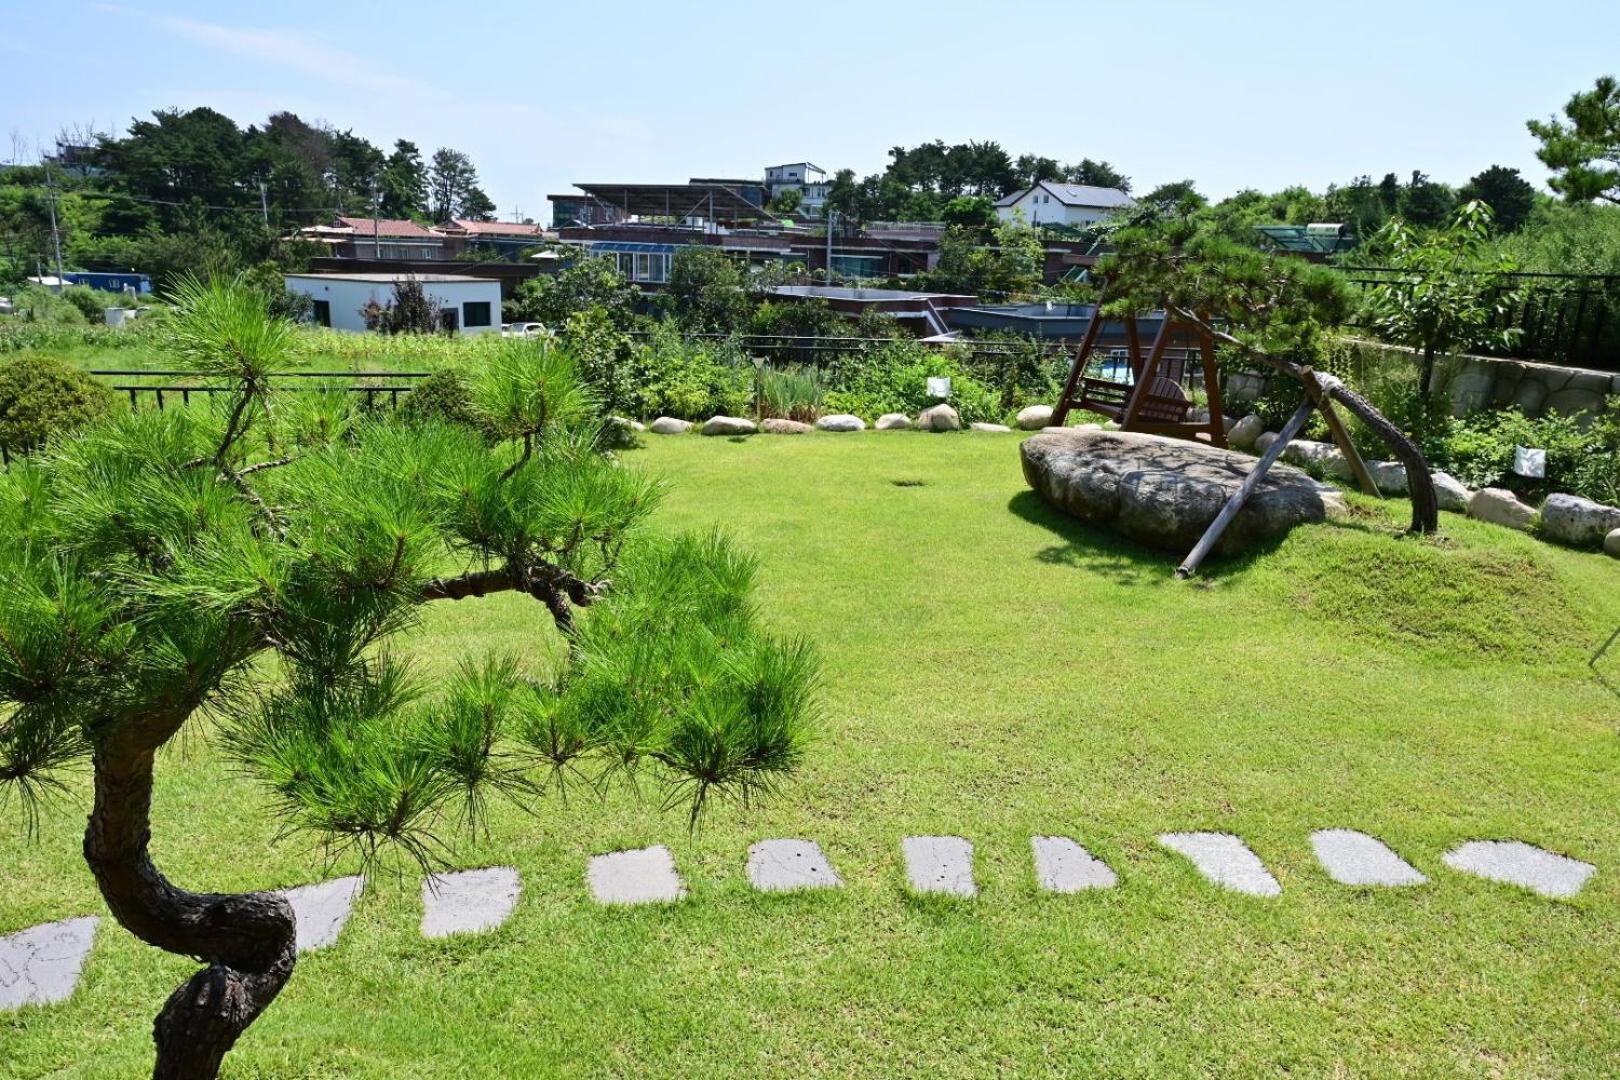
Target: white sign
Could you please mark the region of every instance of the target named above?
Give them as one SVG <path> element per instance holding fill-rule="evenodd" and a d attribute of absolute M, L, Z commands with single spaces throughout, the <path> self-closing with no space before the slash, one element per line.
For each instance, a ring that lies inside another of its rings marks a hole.
<path fill-rule="evenodd" d="M 927 382 L 927 391 L 929 396 L 940 399 L 945 399 L 950 396 L 951 388 L 951 381 L 949 377 L 928 377 Z"/>
<path fill-rule="evenodd" d="M 1546 450 L 1516 446 L 1513 471 L 1516 475 L 1527 478 L 1544 479 L 1546 475 Z"/>

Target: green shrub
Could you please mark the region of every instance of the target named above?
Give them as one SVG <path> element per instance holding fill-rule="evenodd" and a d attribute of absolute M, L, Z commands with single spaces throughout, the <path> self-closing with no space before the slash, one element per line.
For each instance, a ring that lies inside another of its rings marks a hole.
<path fill-rule="evenodd" d="M 648 417 L 663 415 L 696 420 L 718 414 L 743 415 L 750 410 L 754 394 L 754 366 L 732 342 L 684 342 L 671 326 L 662 323 L 635 352 L 632 381 L 633 414 Z"/>
<path fill-rule="evenodd" d="M 1551 415 L 1532 420 L 1516 410 L 1484 411 L 1460 419 L 1441 421 L 1435 434 L 1425 440 L 1425 451 L 1432 464 L 1472 487 L 1505 487 L 1533 497 L 1556 491 L 1602 500 L 1613 500 L 1620 468 L 1620 413 L 1614 409 L 1585 429 L 1576 418 Z M 1544 480 L 1523 478 L 1512 472 L 1515 448 L 1521 446 L 1547 450 L 1546 476 Z"/>
<path fill-rule="evenodd" d="M 82 310 L 67 299 L 47 289 L 32 287 L 20 291 L 14 299 L 14 318 L 26 323 L 62 325 L 84 325 L 88 321 Z"/>
<path fill-rule="evenodd" d="M 415 387 L 400 404 L 395 414 L 400 421 L 411 424 L 443 423 L 463 427 L 477 432 L 487 438 L 492 438 L 491 426 L 474 405 L 472 382 L 461 368 L 446 367 L 417 382 Z"/>
<path fill-rule="evenodd" d="M 869 418 L 895 411 L 913 416 L 937 402 L 927 392 L 927 379 L 932 376 L 951 378 L 950 402 L 965 423 L 997 421 L 1004 415 L 997 393 L 966 370 L 953 352 L 933 350 L 918 342 L 905 341 L 886 344 L 840 361 L 830 373 L 832 387 L 825 396 L 826 408 L 834 412 L 846 412 Z"/>
<path fill-rule="evenodd" d="M 104 323 L 106 308 L 127 306 L 128 300 L 121 294 L 104 291 L 81 285 L 70 285 L 63 288 L 58 295 L 63 300 L 79 311 L 88 323 Z"/>
<path fill-rule="evenodd" d="M 122 405 L 112 389 L 80 370 L 59 360 L 43 356 L 29 356 L 16 359 L 0 368 L 0 447 L 10 454 L 27 453 L 40 447 L 52 436 L 74 432 L 93 422 L 114 414 Z"/>
<path fill-rule="evenodd" d="M 758 408 L 761 418 L 782 418 L 807 423 L 814 422 L 821 414 L 826 394 L 819 371 L 815 368 L 796 365 L 781 369 L 766 368 L 760 371 L 758 381 Z"/>

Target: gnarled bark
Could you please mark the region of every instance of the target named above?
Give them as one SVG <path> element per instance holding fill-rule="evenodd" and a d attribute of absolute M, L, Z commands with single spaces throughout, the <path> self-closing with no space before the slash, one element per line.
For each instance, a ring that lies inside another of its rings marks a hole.
<path fill-rule="evenodd" d="M 196 958 L 208 965 L 172 993 L 153 1025 L 157 1054 L 155 1080 L 193 1080 L 217 1076 L 224 1056 L 287 982 L 295 965 L 296 944 L 294 915 L 286 899 L 267 893 L 228 895 L 189 892 L 172 885 L 152 863 L 149 853 L 153 750 L 122 748 L 127 752 L 98 751 L 94 763 L 95 798 L 84 841 L 84 855 L 115 918 L 141 940 L 167 951 Z"/>

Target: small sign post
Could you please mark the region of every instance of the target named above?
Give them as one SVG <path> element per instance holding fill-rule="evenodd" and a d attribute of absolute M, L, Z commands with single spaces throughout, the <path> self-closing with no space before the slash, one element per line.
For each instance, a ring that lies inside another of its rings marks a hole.
<path fill-rule="evenodd" d="M 947 377 L 927 377 L 927 392 L 929 396 L 941 400 L 949 399 L 951 391 L 951 379 Z"/>

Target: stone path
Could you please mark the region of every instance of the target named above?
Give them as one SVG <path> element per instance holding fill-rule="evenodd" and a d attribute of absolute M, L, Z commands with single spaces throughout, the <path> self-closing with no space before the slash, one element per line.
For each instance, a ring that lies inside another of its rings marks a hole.
<path fill-rule="evenodd" d="M 746 873 L 754 889 L 765 892 L 779 892 L 818 888 L 836 888 L 842 886 L 842 881 L 831 866 L 819 845 L 813 841 L 795 839 L 762 840 L 750 847 Z"/>
<path fill-rule="evenodd" d="M 599 903 L 611 905 L 632 905 L 676 902 L 685 897 L 686 890 L 676 870 L 672 853 L 663 844 L 647 848 L 616 852 L 592 857 L 588 864 L 587 881 L 591 894 Z"/>
<path fill-rule="evenodd" d="M 908 882 L 912 890 L 920 894 L 941 894 L 970 898 L 977 895 L 977 887 L 973 874 L 973 845 L 963 838 L 951 836 L 914 836 L 903 838 L 902 848 L 906 865 Z"/>
<path fill-rule="evenodd" d="M 460 934 L 483 932 L 497 928 L 510 917 L 521 894 L 521 880 L 516 869 L 508 866 L 429 875 L 424 883 L 422 895 L 424 911 L 420 932 L 427 938 L 442 938 Z"/>
<path fill-rule="evenodd" d="M 26 1005 L 44 1005 L 64 1001 L 70 996 L 78 981 L 84 961 L 92 946 L 99 917 L 88 916 L 41 925 L 0 939 L 0 1011 L 16 1009 Z"/>
<path fill-rule="evenodd" d="M 1091 889 L 1110 888 L 1117 884 L 1117 875 L 1107 864 L 1096 858 L 1077 842 L 1065 837 L 1035 836 L 1031 840 L 1038 883 L 1043 890 L 1056 893 L 1069 894 Z"/>
<path fill-rule="evenodd" d="M 1330 829 L 1312 833 L 1312 842 L 1318 861 L 1335 881 L 1345 885 L 1398 887 L 1425 884 L 1428 879 L 1378 839 L 1354 830 Z"/>
<path fill-rule="evenodd" d="M 1454 869 L 1490 880 L 1520 886 L 1547 897 L 1568 898 L 1578 893 L 1597 868 L 1593 865 L 1547 851 L 1519 841 L 1472 841 L 1442 855 L 1442 860 Z"/>
<path fill-rule="evenodd" d="M 1237 892 L 1263 897 L 1274 897 L 1282 894 L 1281 886 L 1258 858 L 1240 838 L 1230 834 L 1206 832 L 1161 834 L 1158 839 L 1161 845 L 1186 857 L 1204 877 L 1213 883 Z"/>
<path fill-rule="evenodd" d="M 295 913 L 297 952 L 302 953 L 327 947 L 335 943 L 348 920 L 354 903 L 363 891 L 365 880 L 357 875 L 283 890 L 279 893 L 291 903 Z"/>
<path fill-rule="evenodd" d="M 0 938 L 0 1011 L 64 1001 L 72 994 L 93 944 L 100 918 L 87 916 L 37 926 Z M 514 867 L 493 867 L 431 875 L 424 884 L 421 934 L 428 938 L 486 932 L 506 923 L 521 896 L 521 878 Z M 1560 899 L 1576 896 L 1596 871 L 1596 866 L 1518 841 L 1467 841 L 1440 857 L 1453 870 Z M 593 856 L 585 875 L 592 899 L 603 905 L 670 904 L 688 895 L 669 848 L 660 845 Z M 1379 839 L 1352 829 L 1321 829 L 1310 836 L 1318 862 L 1336 883 L 1357 887 L 1408 887 L 1426 883 L 1429 879 Z M 1203 877 L 1220 887 L 1255 896 L 1276 897 L 1283 893 L 1279 882 L 1241 838 L 1227 833 L 1191 832 L 1159 835 L 1160 845 L 1188 859 Z M 746 870 L 751 887 L 763 893 L 841 887 L 843 882 L 816 841 L 772 838 L 751 845 Z M 957 836 L 910 836 L 901 840 L 908 885 L 915 893 L 975 898 L 972 842 Z M 338 939 L 365 884 L 356 875 L 280 891 L 295 909 L 299 953 L 332 946 Z M 1118 886 L 1117 873 L 1072 838 L 1035 835 L 1030 843 L 1039 888 L 1062 895 Z"/>

